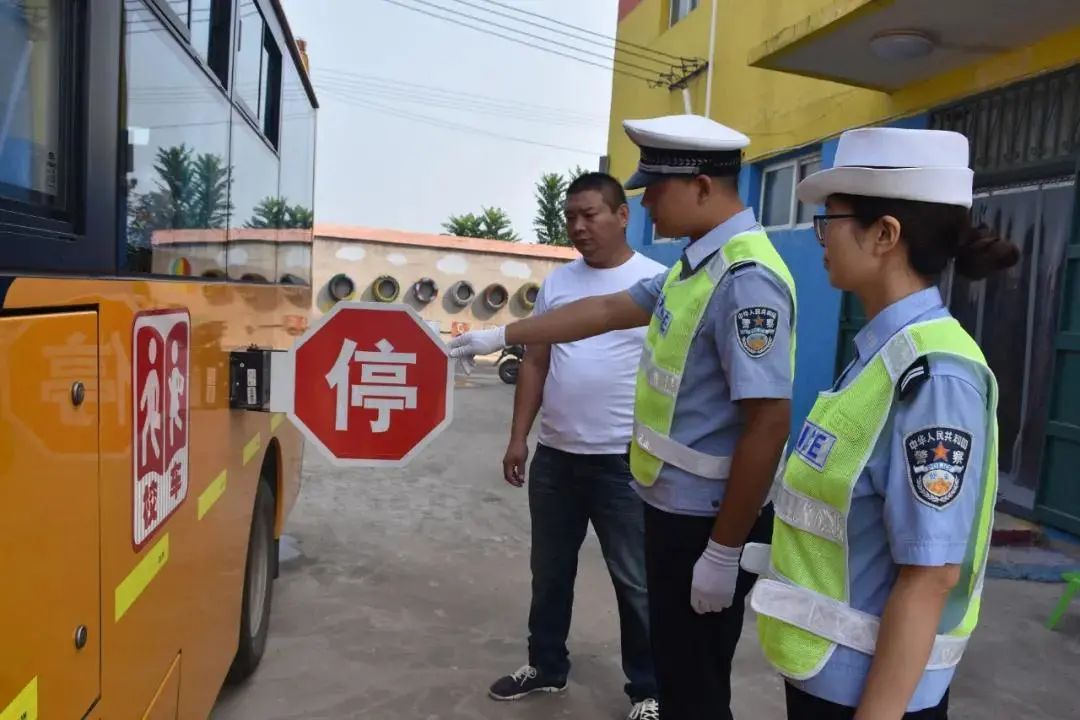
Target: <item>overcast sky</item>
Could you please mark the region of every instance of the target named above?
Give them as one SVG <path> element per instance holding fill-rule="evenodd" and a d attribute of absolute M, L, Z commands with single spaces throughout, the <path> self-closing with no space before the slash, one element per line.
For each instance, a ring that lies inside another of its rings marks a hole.
<path fill-rule="evenodd" d="M 611 71 L 566 59 L 408 10 L 387 0 L 283 0 L 295 36 L 305 39 L 321 107 L 319 111 L 315 210 L 317 222 L 361 225 L 441 233 L 441 224 L 451 213 L 478 212 L 483 205 L 504 207 L 523 240 L 533 241 L 534 184 L 543 172 L 562 172 L 577 165 L 595 170 L 605 150 L 611 91 Z M 615 35 L 617 0 L 500 0 L 507 4 L 611 36 Z M 430 9 L 433 4 L 539 34 L 541 30 L 522 26 L 451 0 L 393 0 L 443 15 L 451 14 Z M 560 40 L 610 56 L 612 50 L 564 38 Z M 471 3 L 511 12 L 479 0 Z M 526 144 L 510 137 L 561 148 Z M 466 132 L 448 125 L 474 128 Z"/>

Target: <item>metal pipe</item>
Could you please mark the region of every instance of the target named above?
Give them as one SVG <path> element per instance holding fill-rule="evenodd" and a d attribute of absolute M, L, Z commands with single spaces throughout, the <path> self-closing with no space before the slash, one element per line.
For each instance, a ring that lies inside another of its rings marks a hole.
<path fill-rule="evenodd" d="M 684 105 L 684 109 L 686 114 L 692 114 L 692 107 L 691 96 L 688 88 L 684 86 L 682 89 L 682 93 Z"/>
<path fill-rule="evenodd" d="M 711 117 L 711 103 L 713 72 L 715 60 L 716 27 L 717 23 L 717 0 L 712 0 L 710 36 L 709 45 L 708 66 L 706 84 L 706 93 L 704 113 L 705 117 Z"/>

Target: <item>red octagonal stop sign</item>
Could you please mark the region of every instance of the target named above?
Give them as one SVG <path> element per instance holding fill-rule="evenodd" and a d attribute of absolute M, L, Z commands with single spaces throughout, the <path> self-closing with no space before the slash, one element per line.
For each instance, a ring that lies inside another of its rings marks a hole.
<path fill-rule="evenodd" d="M 340 302 L 309 329 L 290 350 L 285 363 L 290 366 L 291 387 L 283 388 L 287 395 L 285 406 L 292 422 L 336 464 L 360 466 L 403 465 L 452 421 L 453 365 L 438 334 L 408 306 L 360 302 Z"/>

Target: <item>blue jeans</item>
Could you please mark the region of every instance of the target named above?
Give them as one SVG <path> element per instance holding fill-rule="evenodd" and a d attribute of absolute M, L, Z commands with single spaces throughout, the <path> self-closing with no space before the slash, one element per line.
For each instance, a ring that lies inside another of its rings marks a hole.
<path fill-rule="evenodd" d="M 658 696 L 650 647 L 648 599 L 646 587 L 643 503 L 630 485 L 632 481 L 627 455 L 583 455 L 566 453 L 538 444 L 528 481 L 532 534 L 531 561 L 532 577 L 532 601 L 529 620 L 529 659 L 545 676 L 558 680 L 566 679 L 571 665 L 566 643 L 570 627 L 579 551 L 590 520 L 595 528 L 615 590 L 621 629 L 622 666 L 628 681 L 624 689 L 633 702 Z"/>

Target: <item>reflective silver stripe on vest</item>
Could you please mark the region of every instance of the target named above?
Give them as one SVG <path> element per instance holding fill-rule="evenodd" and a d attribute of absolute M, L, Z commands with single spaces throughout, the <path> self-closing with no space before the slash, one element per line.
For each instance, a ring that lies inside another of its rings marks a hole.
<path fill-rule="evenodd" d="M 650 351 L 647 347 L 641 355 L 640 368 L 644 375 L 649 386 L 658 392 L 672 398 L 676 398 L 681 382 L 681 376 L 663 369 L 658 366 L 653 362 Z"/>
<path fill-rule="evenodd" d="M 872 656 L 875 650 L 880 621 L 877 617 L 850 607 L 841 602 L 807 589 L 772 579 L 758 578 L 751 595 L 751 605 L 756 612 L 785 622 L 830 641 Z M 926 668 L 930 670 L 946 669 L 958 664 L 967 645 L 967 638 L 937 634 Z"/>
<path fill-rule="evenodd" d="M 781 483 L 775 488 L 774 506 L 776 515 L 787 524 L 842 546 L 846 545 L 846 523 L 843 513 L 824 502 L 810 498 Z"/>
<path fill-rule="evenodd" d="M 695 450 L 673 440 L 643 425 L 635 423 L 634 433 L 635 441 L 644 451 L 670 465 L 702 478 L 719 480 L 728 478 L 730 473 L 731 458 L 712 456 Z"/>

